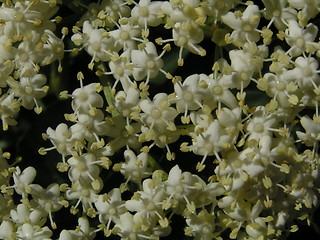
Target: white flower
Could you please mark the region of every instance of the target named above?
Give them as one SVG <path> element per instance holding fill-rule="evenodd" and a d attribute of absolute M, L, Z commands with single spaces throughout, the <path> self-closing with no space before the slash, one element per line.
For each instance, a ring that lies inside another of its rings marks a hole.
<path fill-rule="evenodd" d="M 4 94 L 1 96 L 0 97 L 0 117 L 2 121 L 3 129 L 4 131 L 8 130 L 8 126 L 11 125 L 15 125 L 17 124 L 16 120 L 14 120 L 15 115 L 19 112 L 20 108 L 20 103 L 14 98 L 14 94 L 12 93 L 10 94 Z"/>
<path fill-rule="evenodd" d="M 178 65 L 182 67 L 183 63 L 182 52 L 184 48 L 188 50 L 193 53 L 197 54 L 201 56 L 205 56 L 207 51 L 197 44 L 203 40 L 204 36 L 204 33 L 202 29 L 195 23 L 193 21 L 187 20 L 187 21 L 175 23 L 172 29 L 172 39 L 177 47 L 180 47 L 179 55 L 178 60 Z M 166 40 L 164 42 L 168 41 L 170 40 Z"/>
<path fill-rule="evenodd" d="M 72 36 L 71 40 L 77 45 L 82 45 L 86 50 L 92 57 L 90 64 L 92 64 L 95 59 L 102 61 L 109 61 L 112 56 L 114 51 L 116 51 L 115 46 L 115 41 L 113 37 L 109 35 L 105 29 L 101 28 L 98 29 L 93 27 L 89 21 L 85 21 L 83 24 L 83 33 L 77 33 Z"/>
<path fill-rule="evenodd" d="M 295 61 L 295 68 L 291 70 L 289 70 L 289 76 L 295 79 L 296 79 L 298 85 L 303 91 L 308 92 L 313 92 L 314 89 L 319 89 L 318 85 L 320 80 L 318 73 L 318 62 L 315 58 L 311 57 L 307 58 L 302 57 L 298 57 Z"/>
<path fill-rule="evenodd" d="M 231 33 L 230 37 L 233 43 L 237 46 L 243 46 L 245 42 L 257 42 L 260 38 L 259 33 L 257 30 L 258 24 L 259 26 L 260 18 L 259 9 L 257 5 L 252 4 L 247 7 L 241 15 L 237 12 L 238 15 L 235 13 L 230 12 L 225 15 L 221 16 L 222 22 L 235 30 Z"/>
<path fill-rule="evenodd" d="M 47 226 L 43 227 L 44 228 L 39 228 L 39 226 L 30 224 L 31 223 L 24 223 L 22 226 L 17 229 L 17 238 L 28 240 L 51 240 L 52 232 Z"/>
<path fill-rule="evenodd" d="M 115 96 L 115 106 L 119 112 L 121 112 L 124 117 L 130 117 L 130 115 L 133 111 L 133 108 L 138 105 L 139 101 L 140 91 L 135 86 L 131 85 L 126 91 L 118 91 Z"/>
<path fill-rule="evenodd" d="M 129 6 L 127 6 L 126 2 L 122 0 L 111 0 L 113 1 L 107 0 L 102 0 L 100 3 L 100 8 L 102 9 L 104 16 L 100 13 L 96 14 L 102 16 L 102 21 L 105 17 L 105 21 L 106 28 L 112 28 L 120 18 L 127 17 L 131 16 L 130 15 L 130 10 L 131 10 Z M 95 13 L 91 15 L 95 16 Z"/>
<path fill-rule="evenodd" d="M 130 77 L 132 76 L 133 66 L 134 66 L 131 62 L 131 50 L 127 50 L 122 53 L 119 57 L 119 58 L 114 60 L 110 60 L 109 63 L 110 72 L 103 72 L 105 73 L 102 73 L 107 75 L 112 74 L 116 81 L 115 82 L 112 88 L 115 89 L 119 81 L 120 81 L 121 84 L 124 91 L 127 91 L 133 84 L 133 83 Z"/>
<path fill-rule="evenodd" d="M 76 140 L 81 142 L 84 138 L 88 141 L 93 142 L 95 141 L 98 142 L 100 141 L 99 136 L 103 136 L 107 131 L 108 129 L 106 124 L 104 120 L 104 115 L 102 111 L 98 109 L 97 108 L 95 115 L 93 116 L 90 115 L 85 113 L 79 113 L 77 117 L 78 121 L 73 125 L 70 128 L 73 140 Z"/>
<path fill-rule="evenodd" d="M 141 101 L 139 105 L 142 111 L 140 115 L 141 121 L 145 124 L 151 129 L 155 129 L 161 132 L 167 129 L 174 131 L 176 128 L 174 124 L 174 120 L 178 113 L 175 108 L 171 107 L 168 98 L 167 94 L 163 93 L 159 93 L 154 96 L 153 101 L 149 99 L 145 99 Z"/>
<path fill-rule="evenodd" d="M 210 88 L 206 87 L 213 81 L 207 75 L 203 74 L 194 74 L 189 76 L 185 79 L 182 84 L 180 81 L 174 84 L 174 89 L 176 97 L 172 100 L 175 102 L 176 106 L 178 112 L 183 113 L 186 118 L 189 110 L 196 110 L 206 105 L 213 107 L 215 106 L 215 102 Z"/>
<path fill-rule="evenodd" d="M 153 225 L 158 222 L 164 227 L 167 227 L 169 223 L 165 216 L 165 214 L 162 208 L 162 202 L 166 196 L 164 190 L 162 186 L 153 187 L 148 186 L 152 184 L 152 179 L 147 179 L 143 181 L 143 187 L 142 191 L 135 192 L 138 197 L 134 196 L 131 200 L 126 201 L 125 206 L 128 210 L 136 212 L 134 218 L 137 222 L 142 221 L 145 226 L 149 227 Z"/>
<path fill-rule="evenodd" d="M 221 109 L 221 104 L 225 104 L 227 106 L 232 109 L 237 107 L 238 103 L 236 98 L 232 93 L 229 88 L 230 88 L 230 86 L 225 79 L 223 74 L 219 74 L 219 75 L 214 73 L 208 76 L 212 79 L 209 82 L 208 80 L 209 86 L 207 87 L 211 90 L 215 103 L 216 101 L 218 105 L 218 109 Z M 214 103 L 209 104 L 212 106 L 213 104 Z"/>
<path fill-rule="evenodd" d="M 72 109 L 76 112 L 80 112 L 89 113 L 90 110 L 96 108 L 101 108 L 103 105 L 103 99 L 98 93 L 98 92 L 100 88 L 100 84 L 96 83 L 92 83 L 85 86 L 83 86 L 74 90 L 72 94 L 73 99 L 72 102 Z"/>
<path fill-rule="evenodd" d="M 47 29 L 46 28 L 45 33 L 46 41 L 41 52 L 45 57 L 42 62 L 43 65 L 48 65 L 52 63 L 56 60 L 58 60 L 60 65 L 62 63 L 60 63 L 64 56 L 64 43 L 63 41 L 64 35 L 62 39 L 58 38 L 53 32 Z"/>
<path fill-rule="evenodd" d="M 151 173 L 150 168 L 148 168 L 148 154 L 143 152 L 138 155 L 137 155 L 131 150 L 126 149 L 124 152 L 125 163 L 122 163 L 121 166 L 120 170 L 121 174 L 123 174 L 126 179 L 132 181 L 136 183 L 141 183 L 142 179 L 147 177 L 152 174 Z"/>
<path fill-rule="evenodd" d="M 82 211 L 85 212 L 90 208 L 91 210 L 93 207 L 93 203 L 97 202 L 98 194 L 96 194 L 100 191 L 103 186 L 102 180 L 101 179 L 97 177 L 94 182 L 78 180 L 73 180 L 72 185 L 72 187 L 67 190 L 66 193 L 66 198 L 69 200 L 77 200 L 76 204 L 72 207 L 73 210 L 77 209 L 80 203 L 82 204 Z"/>
<path fill-rule="evenodd" d="M 242 89 L 243 89 L 248 86 L 255 71 L 257 70 L 255 65 L 251 62 L 253 56 L 250 52 L 243 50 L 232 50 L 229 52 L 229 56 L 231 61 L 231 66 L 234 70 L 234 71 L 231 76 L 231 82 L 229 86 L 233 88 Z"/>
<path fill-rule="evenodd" d="M 186 203 L 192 210 L 192 205 L 194 204 L 192 200 L 196 198 L 198 191 L 197 191 L 200 186 L 204 185 L 204 182 L 198 175 L 192 174 L 189 172 L 182 172 L 178 165 L 175 165 L 170 171 L 167 179 L 164 183 L 164 187 L 165 193 L 169 196 L 167 200 L 167 204 L 169 204 L 169 208 L 171 205 L 170 200 L 172 199 L 177 200 L 180 205 L 180 211 L 184 209 Z M 167 208 L 166 204 L 162 207 Z"/>
<path fill-rule="evenodd" d="M 1 222 L 0 227 L 0 238 L 5 239 L 3 240 L 8 240 L 15 239 L 16 234 L 15 229 L 15 224 L 9 221 L 5 220 Z"/>
<path fill-rule="evenodd" d="M 288 3 L 293 7 L 300 11 L 298 15 L 298 17 L 302 24 L 304 24 L 310 19 L 316 16 L 319 12 L 319 1 L 315 0 L 288 0 Z"/>
<path fill-rule="evenodd" d="M 138 138 L 137 133 L 141 132 L 141 123 L 137 122 L 130 123 L 129 127 L 125 117 L 118 115 L 118 116 L 108 119 L 109 127 L 110 127 L 106 134 L 108 136 L 112 138 L 106 145 L 104 149 L 105 149 L 105 153 L 108 157 L 109 156 L 113 155 L 116 151 L 125 146 L 126 146 L 127 149 L 139 149 L 141 146 L 141 142 L 138 141 Z"/>
<path fill-rule="evenodd" d="M 132 22 L 127 19 L 122 19 L 122 21 L 126 23 L 124 24 L 118 25 L 118 28 L 109 32 L 110 36 L 112 36 L 115 40 L 115 44 L 118 44 L 117 48 L 123 49 L 124 53 L 126 51 L 134 50 L 132 49 L 137 49 L 137 41 L 141 35 L 141 27 L 138 25 L 133 24 Z"/>
<path fill-rule="evenodd" d="M 49 185 L 46 189 L 43 188 L 39 185 L 35 184 L 31 185 L 32 191 L 33 189 L 32 196 L 33 198 L 37 203 L 40 208 L 47 213 L 48 213 L 50 222 L 53 229 L 56 229 L 56 225 L 53 220 L 52 215 L 53 212 L 55 212 L 59 211 L 62 207 L 64 198 L 60 195 L 60 189 L 58 184 L 54 183 Z"/>
<path fill-rule="evenodd" d="M 35 75 L 27 77 L 21 77 L 18 81 L 14 82 L 12 81 L 8 81 L 8 83 L 11 87 L 10 92 L 14 93 L 16 97 L 18 97 L 21 102 L 21 105 L 27 109 L 31 109 L 35 106 L 35 111 L 39 113 L 41 112 L 41 107 L 37 104 L 37 99 L 43 98 L 46 94 L 48 90 L 48 86 L 44 86 L 46 83 L 47 79 L 45 75 L 41 74 L 35 74 Z"/>
<path fill-rule="evenodd" d="M 77 230 L 62 230 L 61 234 L 60 232 L 59 240 L 77 240 L 81 239 L 92 240 L 95 238 L 96 234 L 93 227 L 90 227 L 89 221 L 88 218 L 83 216 L 78 218 L 78 225 L 76 229 Z"/>
<path fill-rule="evenodd" d="M 119 188 L 113 188 L 108 194 L 100 195 L 99 195 L 97 199 L 94 203 L 97 209 L 99 216 L 99 221 L 104 224 L 107 223 L 107 231 L 109 231 L 109 229 L 111 222 L 119 222 L 120 220 L 120 215 L 124 214 L 127 211 L 125 207 L 125 201 L 123 201 L 121 197 L 121 193 Z"/>
<path fill-rule="evenodd" d="M 263 10 L 263 14 L 266 19 L 271 21 L 268 24 L 269 27 L 273 22 L 274 24 L 278 30 L 282 30 L 283 31 L 287 28 L 286 23 L 290 20 L 296 20 L 297 16 L 297 12 L 296 10 L 292 8 L 287 6 L 288 1 L 286 0 L 263 0 L 264 6 L 265 4 L 265 9 Z"/>
<path fill-rule="evenodd" d="M 68 173 L 69 178 L 73 181 L 75 181 L 79 180 L 84 182 L 93 181 L 98 177 L 100 172 L 99 168 L 96 164 L 95 161 L 97 160 L 95 156 L 93 154 L 89 153 L 84 153 L 86 154 L 79 155 L 75 155 L 72 157 L 68 159 L 68 164 L 70 165 L 70 169 Z"/>
<path fill-rule="evenodd" d="M 161 14 L 160 15 L 161 6 L 162 2 L 158 1 L 151 2 L 151 0 L 140 0 L 132 10 L 131 13 L 132 18 L 142 27 L 144 27 L 144 30 L 147 30 L 147 26 L 152 26 L 154 27 L 159 25 L 162 21 Z"/>
<path fill-rule="evenodd" d="M 162 59 L 161 58 L 163 54 L 158 55 L 156 47 L 152 42 L 148 42 L 145 47 L 141 50 L 132 50 L 131 53 L 131 58 L 133 65 L 133 71 L 132 73 L 135 80 L 138 81 L 142 80 L 146 77 L 146 83 L 148 83 L 150 78 L 152 78 L 156 77 L 161 70 L 164 64 Z"/>
<path fill-rule="evenodd" d="M 16 167 L 15 171 L 13 174 L 14 186 L 13 186 L 16 192 L 21 195 L 24 199 L 32 192 L 32 188 L 30 186 L 36 176 L 36 170 L 32 167 L 30 166 L 23 170 L 23 172 L 22 173 L 19 167 Z"/>
<path fill-rule="evenodd" d="M 296 133 L 299 139 L 303 141 L 303 143 L 307 145 L 308 146 L 313 146 L 317 143 L 316 142 L 320 140 L 320 124 L 311 119 L 309 116 L 305 116 L 301 118 L 300 122 L 302 126 L 305 130 L 305 133 L 300 131 L 297 131 Z"/>
<path fill-rule="evenodd" d="M 215 218 L 214 214 L 206 212 L 208 211 L 204 209 L 203 209 L 197 214 L 191 214 L 186 218 L 186 222 L 188 226 L 188 227 L 185 228 L 185 234 L 189 236 L 193 236 L 195 240 L 208 240 L 212 239 L 216 236 L 215 231 L 214 231 L 216 227 Z"/>
<path fill-rule="evenodd" d="M 46 212 L 39 208 L 35 209 L 32 209 L 31 207 L 24 203 L 17 205 L 16 209 L 11 210 L 10 212 L 10 216 L 13 222 L 17 224 L 21 225 L 26 222 L 28 222 L 32 224 L 33 225 L 43 226 L 47 220 L 47 212 Z"/>
<path fill-rule="evenodd" d="M 305 28 L 300 27 L 297 21 L 293 20 L 289 20 L 288 27 L 285 32 L 286 34 L 285 40 L 291 48 L 287 51 L 292 57 L 296 57 L 300 55 L 305 52 L 309 53 L 310 52 L 312 53 L 316 51 L 319 47 L 319 43 L 314 42 L 318 32 L 318 27 L 312 23 L 308 24 Z"/>
<path fill-rule="evenodd" d="M 217 21 L 221 21 L 221 16 L 227 14 L 234 5 L 234 1 L 230 0 L 207 0 L 200 2 L 203 4 L 201 5 L 205 12 L 208 16 L 213 16 L 216 22 Z"/>
<path fill-rule="evenodd" d="M 257 141 L 259 141 L 262 137 L 266 135 L 268 136 L 272 136 L 272 131 L 278 131 L 273 128 L 276 126 L 277 120 L 276 116 L 272 114 L 268 114 L 268 112 L 266 112 L 265 108 L 259 106 L 253 114 L 252 118 L 249 118 L 246 124 L 246 129 L 248 136 L 249 134 L 248 140 L 253 139 Z"/>

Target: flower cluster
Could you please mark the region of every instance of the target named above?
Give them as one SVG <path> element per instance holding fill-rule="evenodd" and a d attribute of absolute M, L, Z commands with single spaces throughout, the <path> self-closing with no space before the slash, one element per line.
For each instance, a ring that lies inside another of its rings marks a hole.
<path fill-rule="evenodd" d="M 64 45 L 63 41 L 64 35 L 61 40 L 55 34 L 56 22 L 60 21 L 59 17 L 51 19 L 59 9 L 56 5 L 56 1 L 42 1 L 7 1 L 0 6 L 0 50 L 1 54 L 0 61 L 0 116 L 4 130 L 8 130 L 8 126 L 17 124 L 15 117 L 22 107 L 28 109 L 32 109 L 39 114 L 42 110 L 40 99 L 46 95 L 49 89 L 46 85 L 47 79 L 45 75 L 40 73 L 40 67 L 51 64 L 56 60 L 61 61 L 64 55 Z M 63 34 L 67 34 L 67 29 L 63 29 Z M 59 70 L 63 69 L 60 63 Z"/>
<path fill-rule="evenodd" d="M 0 11 L 3 46 L 0 87 L 2 91 L 0 112 L 4 128 L 16 123 L 13 118 L 21 106 L 40 112 L 38 100 L 47 93 L 46 76 L 40 73 L 40 68 L 64 57 L 64 40 L 73 46 L 73 55 L 83 52 L 88 55 L 87 69 L 77 72 L 78 88 L 61 92 L 60 97 L 69 100 L 71 112 L 65 113 L 65 122 L 49 127 L 42 137 L 50 142 L 50 147 L 40 147 L 39 153 L 45 156 L 50 151 L 56 151 L 61 157 L 56 168 L 66 177 L 61 184 L 53 183 L 45 188 L 33 182 L 36 176 L 36 169 L 30 166 L 22 170 L 18 163 L 9 165 L 10 154 L 1 152 L 0 163 L 0 239 L 56 239 L 60 240 L 106 238 L 116 235 L 124 240 L 157 239 L 175 234 L 176 217 L 185 220 L 184 235 L 193 239 L 278 239 L 298 230 L 297 221 L 312 222 L 311 216 L 319 205 L 320 160 L 318 150 L 320 130 L 319 102 L 320 98 L 318 60 L 320 49 L 318 29 L 315 22 L 319 20 L 320 1 L 267 0 L 242 2 L 234 0 L 182 0 L 162 1 L 104 0 L 88 4 L 82 16 L 72 27 L 71 37 L 66 40 L 67 28 L 62 28 L 62 39 L 57 38 L 53 31 L 55 25 L 49 20 L 59 9 L 54 1 L 11 1 L 2 5 Z M 64 207 L 79 219 L 76 229 L 67 229 L 56 224 L 54 215 Z M 210 55 L 211 45 L 215 51 L 206 73 L 184 68 L 189 62 Z M 93 72 L 97 78 L 90 83 L 85 75 Z"/>

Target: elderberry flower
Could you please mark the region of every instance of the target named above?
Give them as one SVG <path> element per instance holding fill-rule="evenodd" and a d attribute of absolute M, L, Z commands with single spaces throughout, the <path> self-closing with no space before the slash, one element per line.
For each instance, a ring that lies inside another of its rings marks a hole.
<path fill-rule="evenodd" d="M 132 20 L 137 22 L 140 26 L 144 28 L 145 32 L 147 31 L 147 26 L 153 26 L 153 27 L 157 26 L 161 24 L 162 20 L 160 12 L 161 6 L 162 3 L 159 1 L 155 1 L 151 2 L 151 0 L 140 0 L 131 11 L 131 14 Z M 148 35 L 147 33 L 146 36 Z"/>
<path fill-rule="evenodd" d="M 101 108 L 103 105 L 103 101 L 102 97 L 97 93 L 100 89 L 100 84 L 94 83 L 92 83 L 85 86 L 82 86 L 73 91 L 72 96 L 73 97 L 72 104 L 72 109 L 76 112 L 90 113 L 89 112 L 89 111 L 95 108 Z"/>
<path fill-rule="evenodd" d="M 121 0 L 102 0 L 100 4 L 100 8 L 103 10 L 99 12 L 98 17 L 102 20 L 104 20 L 105 27 L 110 29 L 115 25 L 118 20 L 122 18 L 129 17 L 130 15 L 130 7 L 128 6 L 127 5 L 125 1 Z M 93 16 L 95 15 L 94 13 Z"/>
<path fill-rule="evenodd" d="M 62 155 L 62 159 L 64 163 L 65 161 L 66 156 L 67 156 L 71 155 L 74 150 L 75 146 L 75 142 L 72 138 L 72 133 L 69 128 L 65 123 L 62 123 L 57 126 L 55 130 L 50 127 L 47 130 L 45 135 L 44 133 L 44 138 L 50 140 L 53 145 L 53 147 L 47 149 L 43 148 L 42 148 L 38 151 L 42 154 L 46 154 L 46 152 L 50 150 L 55 149 Z"/>
<path fill-rule="evenodd" d="M 83 180 L 83 179 L 76 180 L 72 180 L 72 186 L 66 192 L 66 196 L 65 194 L 66 199 L 71 200 L 77 200 L 76 203 L 71 209 L 72 212 L 77 213 L 77 209 L 80 203 L 82 204 L 82 211 L 87 213 L 88 216 L 88 210 L 93 208 L 93 203 L 95 203 L 98 197 L 98 193 L 101 189 L 103 186 L 102 181 L 100 178 L 96 177 L 92 182 Z"/>
<path fill-rule="evenodd" d="M 150 168 L 148 168 L 148 154 L 143 152 L 136 156 L 134 152 L 131 150 L 126 149 L 124 152 L 125 163 L 122 163 L 121 166 L 120 171 L 128 181 L 132 181 L 136 183 L 141 183 L 142 179 L 147 177 L 152 174 L 151 173 Z"/>
<path fill-rule="evenodd" d="M 301 141 L 308 146 L 314 146 L 320 139 L 320 124 L 314 120 L 307 116 L 305 116 L 301 118 L 300 122 L 302 126 L 305 129 L 305 133 L 301 131 L 297 131 L 296 133 L 298 137 Z"/>
<path fill-rule="evenodd" d="M 43 227 L 44 228 L 39 228 L 39 226 L 30 224 L 31 223 L 24 223 L 22 226 L 17 229 L 17 231 L 16 235 L 18 239 L 35 240 L 51 240 L 52 232 L 47 226 Z"/>
<path fill-rule="evenodd" d="M 207 75 L 203 74 L 194 74 L 187 77 L 182 83 L 179 81 L 174 84 L 174 88 L 176 97 L 172 100 L 176 103 L 177 112 L 184 113 L 184 117 L 187 117 L 188 111 L 192 110 L 196 110 L 200 108 L 204 109 L 204 105 L 209 105 L 207 106 L 215 107 L 215 102 L 213 99 L 213 95 L 210 90 L 207 86 L 213 81 Z"/>
<path fill-rule="evenodd" d="M 107 134 L 106 133 L 108 129 L 104 121 L 104 115 L 102 111 L 98 109 L 97 109 L 94 116 L 92 116 L 88 114 L 82 113 L 78 114 L 76 123 L 70 127 L 70 129 L 72 136 L 72 140 L 76 140 L 81 142 L 84 138 L 85 139 L 90 142 L 90 141 L 94 142 L 95 141 L 99 142 L 100 141 L 98 136 L 103 136 L 101 135 Z"/>
<path fill-rule="evenodd" d="M 125 207 L 125 201 L 123 201 L 121 197 L 121 193 L 119 188 L 114 188 L 107 194 L 99 195 L 97 200 L 94 203 L 99 215 L 99 221 L 103 224 L 107 224 L 106 228 L 106 232 L 109 232 L 109 230 L 111 222 L 119 222 L 120 220 L 120 215 L 124 214 L 127 211 Z"/>
<path fill-rule="evenodd" d="M 15 171 L 13 174 L 14 184 L 13 186 L 17 194 L 22 195 L 22 198 L 27 198 L 28 194 L 29 194 L 33 191 L 31 187 L 30 186 L 36 176 L 36 170 L 32 167 L 28 167 L 21 172 L 20 168 L 18 167 L 16 167 Z"/>
<path fill-rule="evenodd" d="M 288 1 L 286 0 L 262 0 L 265 7 L 265 8 L 263 12 L 265 18 L 270 21 L 267 27 L 271 26 L 272 22 L 278 30 L 284 30 L 287 28 L 286 24 L 287 24 L 289 20 L 296 20 L 297 15 L 297 11 L 291 7 L 287 6 Z"/>
<path fill-rule="evenodd" d="M 131 57 L 130 58 L 131 54 L 130 50 L 126 50 L 128 51 L 125 51 L 120 55 L 118 59 L 109 61 L 109 64 L 110 72 L 103 72 L 105 73 L 102 73 L 107 75 L 112 74 L 113 76 L 116 80 L 113 86 L 114 90 L 116 86 L 119 81 L 120 81 L 122 87 L 126 92 L 133 84 L 133 83 L 131 79 L 133 69 L 133 65 L 130 61 Z"/>
<path fill-rule="evenodd" d="M 290 5 L 298 10 L 300 10 L 298 14 L 297 15 L 299 19 L 299 20 L 303 25 L 307 25 L 305 23 L 310 19 L 316 16 L 319 12 L 319 2 L 315 0 L 301 0 L 303 1 L 297 0 L 288 0 L 288 2 Z"/>
<path fill-rule="evenodd" d="M 208 213 L 208 211 L 204 209 L 203 209 L 197 214 L 191 214 L 187 217 L 186 222 L 188 226 L 188 227 L 185 228 L 185 234 L 188 236 L 193 236 L 195 240 L 206 240 L 213 239 L 217 234 L 214 232 L 216 224 L 215 221 L 215 217 L 212 213 Z"/>
<path fill-rule="evenodd" d="M 10 216 L 13 222 L 17 224 L 22 225 L 23 223 L 28 222 L 32 224 L 33 225 L 43 226 L 45 223 L 47 219 L 47 213 L 41 209 L 38 208 L 36 209 L 29 208 L 31 207 L 25 203 L 21 203 L 14 209 L 10 211 Z"/>
<path fill-rule="evenodd" d="M 61 234 L 60 232 L 59 240 L 74 240 L 81 239 L 92 240 L 95 238 L 96 234 L 93 227 L 90 227 L 89 221 L 87 217 L 83 216 L 78 218 L 78 225 L 76 229 L 74 230 L 62 230 Z"/>
<path fill-rule="evenodd" d="M 145 99 L 141 101 L 139 105 L 142 111 L 140 115 L 141 121 L 145 124 L 151 129 L 155 129 L 161 132 L 166 130 L 166 129 L 174 131 L 176 128 L 174 122 L 175 118 L 178 114 L 175 108 L 171 107 L 169 102 L 167 94 L 163 93 L 159 93 L 154 96 L 153 101 L 149 99 Z"/>
<path fill-rule="evenodd" d="M 164 190 L 162 186 L 158 186 L 153 188 L 151 183 L 152 179 L 147 179 L 143 181 L 143 186 L 142 191 L 138 191 L 134 197 L 130 200 L 126 201 L 125 206 L 128 210 L 132 212 L 136 212 L 134 218 L 137 222 L 141 220 L 147 229 L 155 223 L 159 222 L 160 225 L 165 228 L 168 227 L 169 223 L 162 208 L 162 202 L 166 196 Z"/>
<path fill-rule="evenodd" d="M 257 28 L 259 24 L 260 20 L 259 7 L 253 4 L 249 4 L 246 9 L 242 12 L 237 11 L 233 13 L 229 12 L 221 17 L 222 21 L 227 25 L 233 29 L 234 29 L 229 37 L 231 42 L 232 42 L 237 46 L 243 46 L 247 42 L 257 42 L 260 38 Z"/>
<path fill-rule="evenodd" d="M 115 41 L 113 37 L 109 35 L 105 29 L 101 28 L 95 28 L 86 20 L 83 24 L 83 30 L 82 28 L 83 33 L 75 33 L 71 39 L 76 45 L 84 47 L 86 50 L 92 57 L 90 64 L 92 64 L 95 59 L 102 61 L 108 61 L 113 56 L 113 52 L 116 51 L 115 46 Z M 90 65 L 89 66 L 91 69 Z"/>
<path fill-rule="evenodd" d="M 89 153 L 84 153 L 86 154 L 79 155 L 75 155 L 69 158 L 67 162 L 70 166 L 70 168 L 68 174 L 69 178 L 73 181 L 77 181 L 77 180 L 85 182 L 87 182 L 91 180 L 93 182 L 96 180 L 99 175 L 100 171 L 99 167 L 95 164 L 96 158 L 93 154 Z"/>
<path fill-rule="evenodd" d="M 11 87 L 10 92 L 14 93 L 15 96 L 18 97 L 19 101 L 21 102 L 21 106 L 25 107 L 27 109 L 31 109 L 35 107 L 35 111 L 39 113 L 41 112 L 41 108 L 38 104 L 37 99 L 43 98 L 46 94 L 48 90 L 48 86 L 44 86 L 46 83 L 47 79 L 45 75 L 41 74 L 36 74 L 36 75 L 25 77 L 21 77 L 18 82 L 13 80 L 8 82 L 8 83 Z"/>
<path fill-rule="evenodd" d="M 152 42 L 148 42 L 142 50 L 132 50 L 131 53 L 131 60 L 133 64 L 133 71 L 132 73 L 135 80 L 138 81 L 143 80 L 146 76 L 146 83 L 148 83 L 150 79 L 155 77 L 158 75 L 159 71 L 161 71 L 164 64 L 162 59 L 161 58 L 164 53 L 164 52 L 158 56 L 156 47 Z"/>
<path fill-rule="evenodd" d="M 17 124 L 16 120 L 14 119 L 15 115 L 19 112 L 20 108 L 20 104 L 19 101 L 14 98 L 14 94 L 12 93 L 10 94 L 4 94 L 1 96 L 0 97 L 0 117 L 2 121 L 3 129 L 4 131 L 8 130 L 8 126 L 15 125 Z"/>
<path fill-rule="evenodd" d="M 288 44 L 291 48 L 287 51 L 292 57 L 296 57 L 300 55 L 305 52 L 309 53 L 310 52 L 312 53 L 316 51 L 319 47 L 319 43 L 314 42 L 318 32 L 318 27 L 312 23 L 308 24 L 305 28 L 300 27 L 297 21 L 291 19 L 288 23 L 288 27 L 285 31 L 286 35 L 285 39 Z"/>

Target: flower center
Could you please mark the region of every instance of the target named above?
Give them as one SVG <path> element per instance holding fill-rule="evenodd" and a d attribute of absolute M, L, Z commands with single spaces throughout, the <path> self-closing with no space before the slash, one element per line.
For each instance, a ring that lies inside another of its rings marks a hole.
<path fill-rule="evenodd" d="M 117 211 L 115 207 L 111 207 L 108 211 L 108 212 L 110 215 L 114 215 L 118 212 Z"/>
<path fill-rule="evenodd" d="M 57 151 L 60 152 L 65 152 L 66 150 L 66 145 L 63 143 L 59 143 L 57 147 Z"/>
<path fill-rule="evenodd" d="M 254 131 L 260 133 L 264 131 L 264 127 L 262 123 L 256 123 L 254 126 Z"/>
<path fill-rule="evenodd" d="M 213 88 L 213 93 L 216 95 L 221 95 L 223 91 L 222 87 L 218 85 Z"/>
<path fill-rule="evenodd" d="M 152 201 L 148 201 L 147 205 L 146 206 L 146 210 L 149 211 L 153 211 L 155 208 L 155 206 L 153 202 Z"/>
<path fill-rule="evenodd" d="M 26 94 L 31 95 L 34 93 L 34 88 L 32 86 L 28 85 L 26 87 L 25 85 L 25 89 L 24 87 Z"/>
<path fill-rule="evenodd" d="M 300 38 L 297 38 L 295 42 L 296 46 L 300 48 L 304 48 L 305 44 L 305 41 L 303 37 L 298 37 Z"/>
<path fill-rule="evenodd" d="M 154 119 L 158 119 L 162 116 L 162 112 L 158 109 L 156 108 L 152 110 L 151 113 L 151 117 Z"/>
<path fill-rule="evenodd" d="M 130 37 L 129 33 L 126 31 L 122 31 L 120 34 L 121 39 L 124 40 L 128 40 Z"/>
<path fill-rule="evenodd" d="M 140 179 L 141 177 L 140 171 L 136 170 L 134 170 L 130 173 L 132 174 L 132 178 L 135 179 Z"/>
<path fill-rule="evenodd" d="M 86 102 L 87 101 L 89 97 L 87 93 L 85 91 L 81 91 L 78 96 L 78 99 L 82 102 Z"/>
<path fill-rule="evenodd" d="M 95 51 L 99 51 L 101 48 L 101 44 L 98 42 L 93 42 L 95 43 L 91 43 L 93 44 L 91 45 L 93 50 Z"/>
<path fill-rule="evenodd" d="M 302 73 L 304 76 L 305 77 L 310 77 L 314 74 L 313 73 L 312 69 L 308 66 L 302 68 Z"/>
<path fill-rule="evenodd" d="M 119 8 L 118 4 L 112 4 L 111 9 L 114 11 L 119 11 Z"/>
<path fill-rule="evenodd" d="M 184 188 L 182 184 L 177 184 L 174 188 L 176 192 L 181 194 L 183 192 Z"/>
<path fill-rule="evenodd" d="M 122 76 L 124 74 L 124 70 L 123 67 L 120 66 L 116 68 L 115 73 L 118 75 Z"/>
<path fill-rule="evenodd" d="M 47 211 L 51 211 L 53 206 L 52 207 L 52 203 L 50 202 L 46 202 L 44 207 Z"/>
<path fill-rule="evenodd" d="M 188 42 L 187 38 L 184 36 L 180 36 L 178 39 L 177 43 L 178 44 L 176 45 L 181 47 L 182 46 L 186 46 Z"/>
<path fill-rule="evenodd" d="M 87 170 L 87 167 L 85 163 L 83 162 L 78 162 L 77 166 L 76 164 L 76 168 L 79 172 L 83 172 Z"/>
<path fill-rule="evenodd" d="M 244 32 L 251 32 L 252 31 L 252 27 L 250 23 L 249 22 L 245 22 L 241 25 L 243 26 L 241 27 Z"/>
<path fill-rule="evenodd" d="M 87 122 L 86 120 L 83 124 L 88 130 L 92 130 L 93 128 L 93 122 L 89 120 Z"/>
<path fill-rule="evenodd" d="M 186 102 L 192 102 L 194 100 L 194 96 L 192 92 L 186 91 L 183 95 L 183 100 Z"/>
<path fill-rule="evenodd" d="M 276 83 L 276 88 L 278 91 L 282 91 L 286 89 L 286 84 L 283 82 L 280 82 Z"/>
<path fill-rule="evenodd" d="M 146 64 L 147 68 L 152 69 L 154 68 L 156 64 L 155 63 L 153 60 L 149 60 L 149 62 L 148 60 Z"/>
<path fill-rule="evenodd" d="M 20 54 L 19 57 L 20 61 L 25 62 L 29 60 L 29 55 L 25 52 L 24 52 Z"/>

